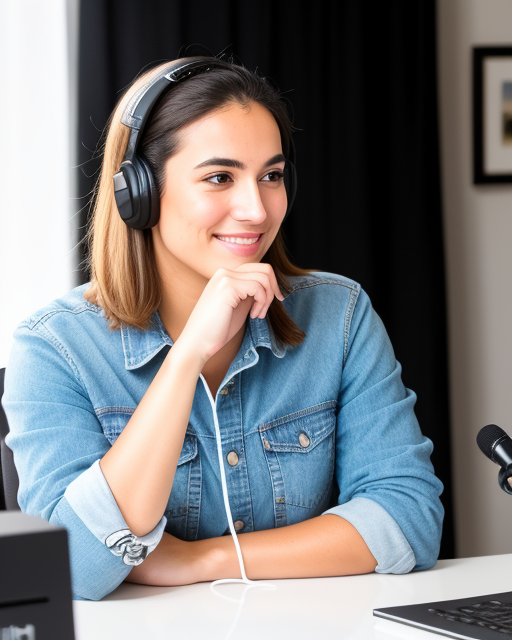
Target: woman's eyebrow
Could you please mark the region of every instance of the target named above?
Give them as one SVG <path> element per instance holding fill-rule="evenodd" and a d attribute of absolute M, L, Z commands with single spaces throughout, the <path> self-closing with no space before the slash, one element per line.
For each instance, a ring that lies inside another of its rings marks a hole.
<path fill-rule="evenodd" d="M 245 164 L 237 160 L 227 158 L 213 157 L 197 165 L 194 169 L 202 168 L 204 167 L 213 165 L 218 166 L 224 166 L 245 170 L 246 168 Z M 286 160 L 284 155 L 282 153 L 276 155 L 271 158 L 264 164 L 264 168 L 276 163 L 281 162 Z"/>

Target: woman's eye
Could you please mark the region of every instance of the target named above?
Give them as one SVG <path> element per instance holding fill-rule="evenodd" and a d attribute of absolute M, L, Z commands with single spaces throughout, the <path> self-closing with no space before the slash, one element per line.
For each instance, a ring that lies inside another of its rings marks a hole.
<path fill-rule="evenodd" d="M 284 175 L 283 172 L 279 171 L 273 171 L 268 173 L 265 177 L 270 176 L 274 177 L 265 181 L 276 182 L 277 182 L 282 179 Z"/>
<path fill-rule="evenodd" d="M 212 181 L 216 179 L 219 179 L 219 181 L 211 182 L 214 184 L 226 184 L 227 180 L 223 180 L 226 179 L 224 178 L 229 179 L 229 175 L 227 174 L 217 174 L 204 179 L 208 182 Z"/>

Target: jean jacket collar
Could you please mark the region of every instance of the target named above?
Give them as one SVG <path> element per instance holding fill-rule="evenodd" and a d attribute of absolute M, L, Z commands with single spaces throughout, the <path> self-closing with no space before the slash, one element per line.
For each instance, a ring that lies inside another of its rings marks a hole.
<path fill-rule="evenodd" d="M 173 341 L 167 332 L 161 320 L 159 313 L 155 311 L 151 318 L 149 328 L 145 331 L 124 322 L 121 327 L 121 332 L 125 361 L 125 369 L 130 370 L 137 369 L 151 360 L 165 345 L 173 346 Z M 261 319 L 257 318 L 253 319 L 249 315 L 248 322 L 240 351 L 242 355 L 248 351 L 259 346 L 269 348 L 276 357 L 281 358 L 285 355 L 286 347 L 278 343 L 270 327 L 267 317 Z"/>

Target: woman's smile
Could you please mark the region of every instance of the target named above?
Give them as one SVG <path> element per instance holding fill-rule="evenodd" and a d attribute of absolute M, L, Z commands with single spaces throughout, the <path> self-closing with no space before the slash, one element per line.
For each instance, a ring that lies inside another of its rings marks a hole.
<path fill-rule="evenodd" d="M 237 255 L 246 256 L 254 255 L 259 249 L 261 245 L 261 241 L 264 234 L 260 234 L 258 238 L 249 238 L 222 236 L 214 236 L 225 248 Z"/>

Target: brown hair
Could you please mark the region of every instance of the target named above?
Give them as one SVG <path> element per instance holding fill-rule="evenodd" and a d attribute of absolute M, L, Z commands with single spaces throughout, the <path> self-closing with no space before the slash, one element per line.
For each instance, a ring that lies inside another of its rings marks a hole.
<path fill-rule="evenodd" d="M 125 92 L 114 109 L 105 128 L 106 135 L 101 172 L 93 191 L 94 204 L 92 221 L 85 238 L 88 248 L 87 266 L 91 275 L 91 283 L 84 295 L 88 301 L 103 308 L 111 329 L 120 329 L 123 322 L 144 330 L 148 328 L 151 315 L 161 304 L 161 284 L 156 265 L 151 229 L 138 230 L 127 226 L 120 217 L 114 197 L 113 177 L 119 170 L 128 142 L 130 131 L 120 120 L 129 101 L 136 91 L 171 63 L 167 62 L 138 77 Z M 248 105 L 252 100 L 267 108 L 275 118 L 280 130 L 284 156 L 288 157 L 292 140 L 292 126 L 284 103 L 276 89 L 263 77 L 240 65 L 231 63 L 231 68 L 218 68 L 192 76 L 164 94 L 152 111 L 138 148 L 152 169 L 160 196 L 164 185 L 166 160 L 178 151 L 178 132 L 183 127 L 230 102 Z M 286 295 L 290 288 L 287 276 L 302 276 L 311 272 L 294 265 L 288 257 L 280 228 L 271 246 L 261 261 L 269 263 L 273 268 L 281 291 Z M 275 298 L 268 309 L 267 318 L 276 339 L 283 345 L 295 346 L 303 341 L 305 334 L 290 318 L 281 302 Z"/>

